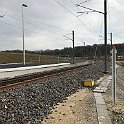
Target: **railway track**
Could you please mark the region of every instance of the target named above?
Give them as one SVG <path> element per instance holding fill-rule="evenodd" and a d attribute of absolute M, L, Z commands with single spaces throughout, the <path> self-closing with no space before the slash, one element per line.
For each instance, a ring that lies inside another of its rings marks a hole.
<path fill-rule="evenodd" d="M 0 82 L 0 93 L 3 92 L 7 92 L 9 90 L 19 88 L 25 86 L 29 84 L 35 83 L 37 81 L 41 80 L 45 80 L 51 77 L 53 77 L 59 75 L 65 74 L 66 72 L 70 72 L 70 71 L 78 69 L 82 67 L 91 65 L 92 63 L 93 62 L 88 62 L 87 64 L 75 66 L 62 68 L 61 69 L 57 69 L 50 71 L 46 72 L 46 71 L 41 73 L 41 72 L 34 73 L 18 76 L 17 76 L 13 78 L 9 78 L 1 79 Z"/>

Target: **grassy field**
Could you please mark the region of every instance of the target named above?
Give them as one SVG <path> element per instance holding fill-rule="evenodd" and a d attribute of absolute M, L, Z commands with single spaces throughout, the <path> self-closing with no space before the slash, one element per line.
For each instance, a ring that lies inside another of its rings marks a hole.
<path fill-rule="evenodd" d="M 59 58 L 55 56 L 42 55 L 34 54 L 26 54 L 26 62 L 34 62 L 42 64 L 58 63 L 63 62 L 68 62 L 67 59 L 60 57 Z M 15 63 L 22 63 L 23 61 L 23 54 L 21 53 L 12 53 L 4 52 L 0 52 L 0 64 Z"/>

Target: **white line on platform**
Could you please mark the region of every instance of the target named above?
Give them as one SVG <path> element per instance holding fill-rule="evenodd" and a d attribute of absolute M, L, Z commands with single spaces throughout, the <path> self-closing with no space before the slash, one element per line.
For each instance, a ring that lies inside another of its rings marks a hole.
<path fill-rule="evenodd" d="M 0 73 L 3 72 L 7 72 L 18 71 L 27 70 L 36 69 L 45 68 L 54 67 L 66 65 L 69 65 L 71 63 L 60 63 L 58 64 L 43 65 L 35 66 L 22 67 L 14 68 L 0 69 Z"/>

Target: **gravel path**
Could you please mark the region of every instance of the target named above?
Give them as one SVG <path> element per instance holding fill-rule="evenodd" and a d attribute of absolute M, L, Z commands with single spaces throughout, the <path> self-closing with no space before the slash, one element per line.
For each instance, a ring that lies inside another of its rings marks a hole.
<path fill-rule="evenodd" d="M 39 81 L 35 84 L 30 85 L 23 88 L 10 91 L 6 93 L 1 93 L 0 96 L 0 124 L 41 124 L 41 121 L 50 114 L 52 109 L 57 103 L 61 103 L 65 100 L 66 100 L 68 96 L 75 93 L 78 90 L 82 88 L 81 81 L 87 79 L 91 78 L 91 79 L 95 80 L 99 79 L 99 77 L 103 76 L 103 72 L 104 64 L 102 61 L 98 61 L 93 65 L 87 66 L 75 71 L 66 73 L 62 75 L 59 75 L 55 77 L 45 81 Z"/>
<path fill-rule="evenodd" d="M 117 77 L 116 92 L 116 103 L 114 107 L 112 104 L 112 98 L 111 83 L 109 86 L 107 91 L 104 95 L 104 97 L 109 113 L 110 116 L 113 123 L 114 124 L 124 124 L 124 68 L 123 66 L 119 66 L 117 69 Z"/>
<path fill-rule="evenodd" d="M 97 116 L 97 112 L 95 104 L 95 100 L 93 96 L 93 94 L 91 90 L 87 88 L 86 88 L 78 90 L 75 94 L 73 94 L 70 96 L 68 98 L 64 103 L 60 103 L 54 107 L 56 108 L 52 110 L 53 112 L 46 118 L 44 118 L 43 123 L 44 124 L 98 124 Z"/>

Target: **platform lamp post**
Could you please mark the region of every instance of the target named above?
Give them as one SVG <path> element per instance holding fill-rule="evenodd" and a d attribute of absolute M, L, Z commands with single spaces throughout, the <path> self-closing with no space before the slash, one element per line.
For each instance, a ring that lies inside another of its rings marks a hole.
<path fill-rule="evenodd" d="M 24 40 L 24 12 L 23 7 L 29 7 L 27 5 L 23 4 L 22 5 L 22 29 L 23 41 L 23 65 L 25 65 L 25 53 Z"/>
<path fill-rule="evenodd" d="M 1 15 L 0 14 L 0 18 L 4 18 L 4 14 L 3 16 Z M 1 52 L 1 51 L 0 50 L 0 52 Z"/>

